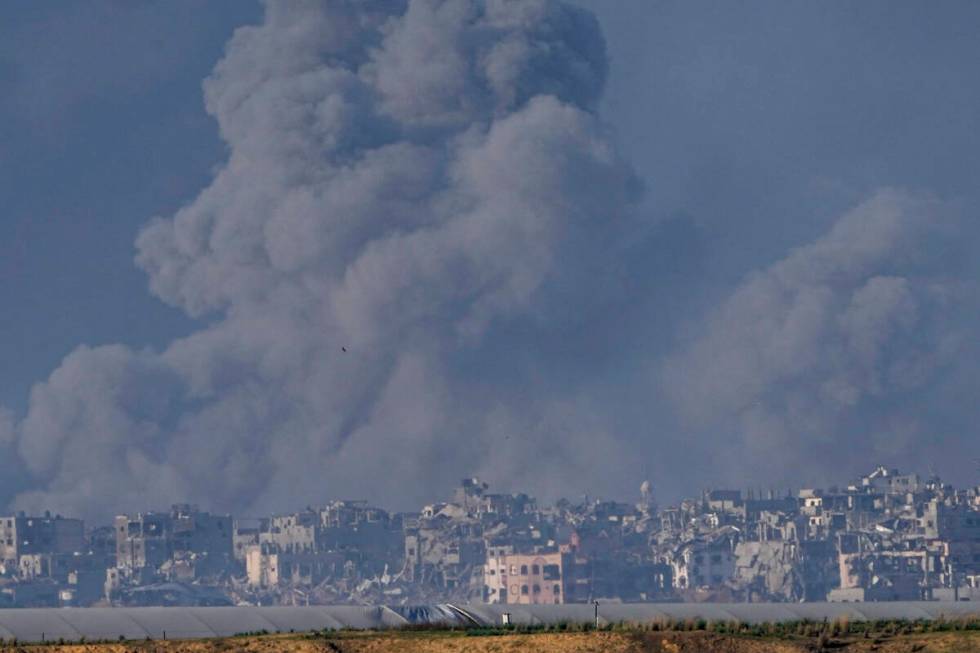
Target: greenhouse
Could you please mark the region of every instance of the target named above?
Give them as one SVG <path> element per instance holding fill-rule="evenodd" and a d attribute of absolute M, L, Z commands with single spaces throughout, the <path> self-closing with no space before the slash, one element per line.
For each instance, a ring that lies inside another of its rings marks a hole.
<path fill-rule="evenodd" d="M 593 622 L 597 607 L 588 604 L 562 605 L 437 604 L 428 606 L 394 607 L 377 606 L 96 608 L 0 609 L 0 638 L 8 642 L 15 639 L 21 642 L 99 640 L 185 639 L 219 637 L 245 633 L 305 632 L 344 628 L 363 629 L 382 629 L 412 625 L 439 624 L 455 627 L 500 625 L 507 622 L 519 625 L 539 625 L 563 622 Z M 894 619 L 927 620 L 980 615 L 980 608 L 968 602 L 891 602 L 887 603 L 719 604 L 664 603 L 649 604 L 599 604 L 598 611 L 599 624 L 620 623 L 647 623 L 660 621 L 697 619 L 712 622 L 764 623 L 805 620 L 816 621 L 843 619 L 854 621 Z"/>

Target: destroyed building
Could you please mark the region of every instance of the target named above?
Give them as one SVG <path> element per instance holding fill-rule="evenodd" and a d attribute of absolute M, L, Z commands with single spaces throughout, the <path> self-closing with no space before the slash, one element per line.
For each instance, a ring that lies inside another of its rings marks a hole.
<path fill-rule="evenodd" d="M 105 572 L 104 560 L 100 566 L 98 557 L 88 554 L 83 521 L 46 513 L 42 516 L 29 516 L 22 512 L 12 516 L 0 517 L 0 596 L 5 604 L 31 606 L 71 604 L 75 596 L 81 594 L 86 599 L 92 599 L 92 573 L 95 575 L 94 589 L 97 597 Z"/>
<path fill-rule="evenodd" d="M 85 531 L 81 521 L 57 516 L 0 518 L 0 604 L 15 606 L 70 605 L 250 605 L 346 603 L 404 605 L 446 601 L 526 605 L 607 601 L 799 601 L 980 600 L 980 488 L 957 489 L 940 480 L 879 467 L 843 487 L 807 488 L 792 492 L 715 489 L 661 508 L 648 481 L 642 483 L 636 503 L 588 498 L 542 505 L 526 493 L 492 493 L 489 484 L 475 478 L 465 479 L 441 501 L 430 503 L 411 513 L 393 513 L 361 501 L 335 501 L 285 514 L 244 518 L 211 514 L 189 505 L 176 505 L 169 511 L 118 516 L 112 526 Z"/>
<path fill-rule="evenodd" d="M 43 517 L 31 517 L 22 512 L 12 516 L 0 517 L 0 562 L 5 568 L 9 565 L 17 566 L 21 557 L 26 555 L 47 556 L 74 553 L 83 549 L 85 545 L 83 521 L 76 519 L 72 519 L 46 513 Z"/>
<path fill-rule="evenodd" d="M 241 532 L 236 535 L 240 541 L 252 540 L 244 546 L 246 590 L 241 595 L 257 602 L 301 602 L 335 600 L 338 594 L 348 596 L 359 588 L 372 587 L 375 579 L 389 577 L 389 572 L 402 564 L 403 531 L 401 519 L 391 516 L 388 512 L 360 501 L 335 501 L 318 508 L 309 507 L 300 512 L 274 516 L 260 523 L 256 532 Z"/>
<path fill-rule="evenodd" d="M 116 549 L 116 574 L 106 580 L 110 593 L 126 583 L 135 585 L 164 581 L 181 581 L 188 582 L 211 577 L 218 578 L 234 570 L 233 535 L 233 521 L 231 515 L 216 515 L 201 511 L 195 505 L 177 504 L 168 512 L 142 512 L 131 515 L 120 515 L 115 518 L 114 526 Z"/>

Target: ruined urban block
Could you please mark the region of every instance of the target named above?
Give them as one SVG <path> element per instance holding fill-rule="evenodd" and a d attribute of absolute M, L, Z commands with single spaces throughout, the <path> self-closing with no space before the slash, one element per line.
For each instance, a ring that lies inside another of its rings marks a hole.
<path fill-rule="evenodd" d="M 116 517 L 113 525 L 86 530 L 81 520 L 49 515 L 0 517 L 0 604 L 7 606 L 365 604 L 409 605 L 437 602 L 482 602 L 525 605 L 606 602 L 699 601 L 872 601 L 980 598 L 980 488 L 957 490 L 936 477 L 925 478 L 881 467 L 843 487 L 807 488 L 792 492 L 714 489 L 661 509 L 649 481 L 642 484 L 637 503 L 592 499 L 543 505 L 525 493 L 491 493 L 489 484 L 476 478 L 464 479 L 445 501 L 422 506 L 417 512 L 393 513 L 361 501 L 339 500 L 289 513 L 237 519 L 186 505 Z"/>

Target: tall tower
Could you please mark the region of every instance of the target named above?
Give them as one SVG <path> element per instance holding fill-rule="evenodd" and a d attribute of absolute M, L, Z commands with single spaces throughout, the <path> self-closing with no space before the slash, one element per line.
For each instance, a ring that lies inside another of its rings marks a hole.
<path fill-rule="evenodd" d="M 654 498 L 652 485 L 649 480 L 644 480 L 640 487 L 640 494 L 641 500 L 638 509 L 647 514 L 653 514 L 657 512 L 657 506 L 655 498 Z"/>

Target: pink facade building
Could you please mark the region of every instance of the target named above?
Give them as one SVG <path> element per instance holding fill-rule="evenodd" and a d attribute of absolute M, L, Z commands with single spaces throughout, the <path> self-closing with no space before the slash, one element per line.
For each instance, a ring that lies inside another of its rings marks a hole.
<path fill-rule="evenodd" d="M 563 554 L 559 552 L 548 553 L 520 554 L 509 553 L 506 548 L 488 549 L 488 556 L 483 571 L 485 600 L 489 603 L 516 604 L 564 604 L 563 567 Z"/>

